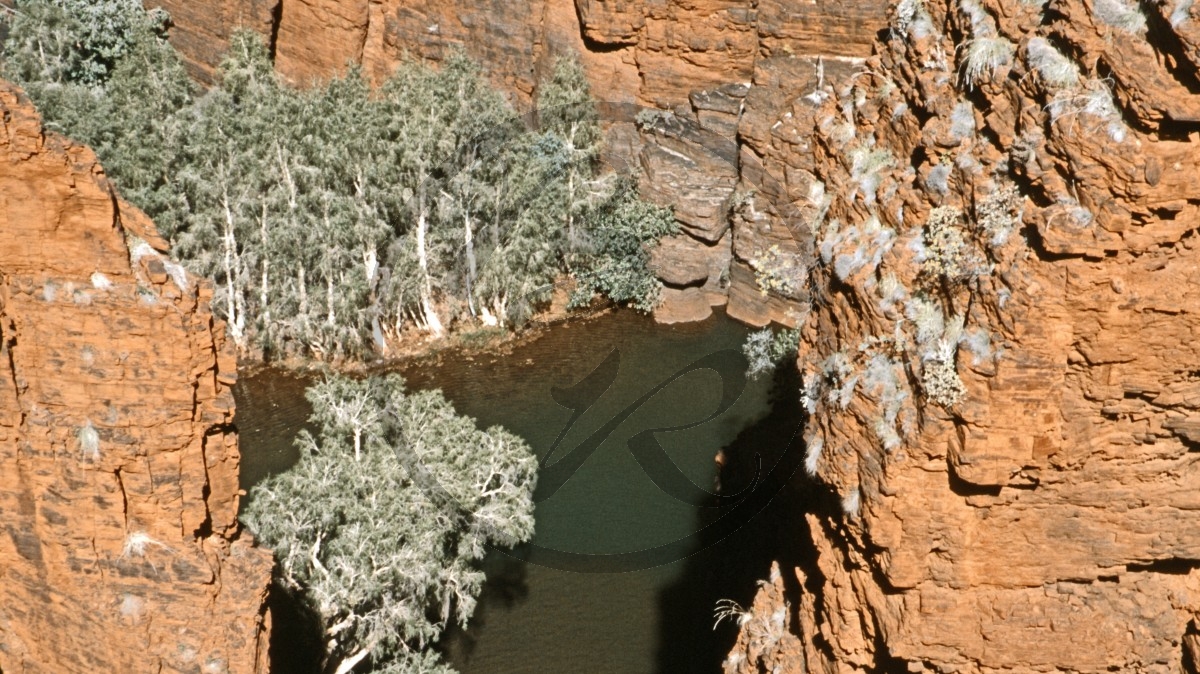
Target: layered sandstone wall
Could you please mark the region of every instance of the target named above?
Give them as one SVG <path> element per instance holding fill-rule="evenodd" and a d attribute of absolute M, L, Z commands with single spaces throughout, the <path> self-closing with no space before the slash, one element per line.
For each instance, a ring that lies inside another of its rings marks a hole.
<path fill-rule="evenodd" d="M 903 2 L 861 75 L 796 98 L 769 146 L 768 169 L 797 169 L 810 184 L 813 310 L 804 326 L 800 358 L 812 411 L 806 437 L 809 469 L 831 494 L 830 510 L 806 516 L 819 561 L 815 569 L 785 569 L 758 594 L 727 671 L 906 672 L 1195 672 L 1200 662 L 1200 432 L 1200 219 L 1199 17 L 1188 2 L 1130 3 L 1084 0 L 1029 2 Z M 768 617 L 783 610 L 778 631 Z"/>
<path fill-rule="evenodd" d="M 122 672 L 266 672 L 267 627 L 264 602 L 272 565 L 271 557 L 238 537 L 238 450 L 230 388 L 237 378 L 234 353 L 209 308 L 212 286 L 171 264 L 151 221 L 113 193 L 92 151 L 43 130 L 37 113 L 16 87 L 0 81 L 0 511 L 5 515 L 0 534 L 0 670 L 8 674 Z"/>

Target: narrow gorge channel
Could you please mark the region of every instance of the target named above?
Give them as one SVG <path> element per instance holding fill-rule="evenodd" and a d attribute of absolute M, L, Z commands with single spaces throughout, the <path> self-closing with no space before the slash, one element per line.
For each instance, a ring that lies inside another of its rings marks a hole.
<path fill-rule="evenodd" d="M 499 423 L 522 437 L 544 458 L 574 413 L 555 402 L 551 389 L 572 388 L 618 352 L 619 364 L 612 385 L 569 427 L 550 460 L 551 465 L 581 445 L 657 386 L 667 384 L 614 429 L 553 496 L 546 498 L 544 480 L 537 498 L 537 532 L 531 546 L 509 553 L 492 552 L 485 563 L 489 579 L 469 629 L 451 631 L 442 646 L 453 665 L 464 673 L 573 671 L 585 662 L 587 671 L 623 673 L 717 672 L 736 635 L 731 622 L 713 629 L 713 608 L 720 598 L 749 605 L 757 580 L 767 578 L 772 560 L 798 560 L 804 553 L 795 537 L 779 537 L 780 518 L 797 516 L 806 492 L 801 480 L 798 387 L 792 367 L 751 381 L 726 411 L 689 429 L 655 434 L 672 463 L 699 489 L 711 490 L 719 479 L 724 493 L 746 492 L 747 498 L 718 505 L 712 496 L 683 502 L 661 490 L 633 457 L 627 442 L 643 430 L 699 423 L 722 406 L 722 379 L 712 368 L 676 375 L 702 357 L 739 352 L 748 330 L 721 313 L 700 324 L 662 326 L 639 314 L 625 311 L 557 325 L 504 354 L 451 352 L 395 366 L 413 389 L 441 388 L 459 411 L 475 418 L 482 429 Z M 242 488 L 292 464 L 298 456 L 290 442 L 308 416 L 302 377 L 270 368 L 242 378 L 235 392 L 243 451 Z M 296 630 L 281 624 L 277 613 L 272 655 L 281 671 L 297 671 L 292 663 L 279 660 L 298 653 Z M 580 555 L 593 555 L 594 564 L 578 565 Z M 722 469 L 714 460 L 720 450 L 726 458 Z"/>

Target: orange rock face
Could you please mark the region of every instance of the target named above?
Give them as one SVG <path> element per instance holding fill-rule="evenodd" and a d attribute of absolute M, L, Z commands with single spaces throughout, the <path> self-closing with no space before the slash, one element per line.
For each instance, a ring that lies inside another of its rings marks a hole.
<path fill-rule="evenodd" d="M 1200 602 L 1200 444 L 1200 319 L 1197 157 L 1194 108 L 1200 100 L 1184 85 L 1195 77 L 1200 33 L 1188 3 L 1126 3 L 1055 0 L 1046 6 L 988 1 L 911 3 L 858 75 L 801 91 L 770 134 L 749 128 L 748 144 L 811 224 L 812 234 L 798 243 L 813 269 L 813 308 L 804 324 L 799 362 L 811 401 L 807 465 L 831 507 L 805 516 L 818 564 L 800 570 L 802 590 L 786 598 L 777 582 L 763 586 L 725 671 L 900 672 L 1196 672 Z M 755 625 L 787 601 L 798 616 L 783 638 Z M 948 364 L 964 386 L 957 401 L 938 374 Z"/>
<path fill-rule="evenodd" d="M 1199 152 L 1200 11 L 1187 1 L 1053 0 L 1047 3 L 950 0 L 900 3 L 884 32 L 883 3 L 586 0 L 513 3 L 361 1 L 282 0 L 277 42 L 280 70 L 297 80 L 326 76 L 356 58 L 378 77 L 405 51 L 433 59 L 461 44 L 526 103 L 555 54 L 576 50 L 602 96 L 671 110 L 639 133 L 618 127 L 625 151 L 639 159 L 645 193 L 673 204 L 692 241 L 670 243 L 682 263 L 656 258 L 680 303 L 668 316 L 702 315 L 701 289 L 713 281 L 707 255 L 730 255 L 728 313 L 749 322 L 803 325 L 799 360 L 811 405 L 806 466 L 830 507 L 797 517 L 794 535 L 810 538 L 817 562 L 800 570 L 783 563 L 750 608 L 727 672 L 1193 672 L 1200 671 L 1200 323 Z"/>
<path fill-rule="evenodd" d="M 0 537 L 0 671 L 17 673 L 112 672 L 266 672 L 265 596 L 272 565 L 270 556 L 238 537 L 238 452 L 230 388 L 237 378 L 234 356 L 209 308 L 212 287 L 169 263 L 152 222 L 112 192 L 92 151 L 44 131 L 36 112 L 15 86 L 0 82 L 0 415 L 0 511 L 6 514 Z"/>

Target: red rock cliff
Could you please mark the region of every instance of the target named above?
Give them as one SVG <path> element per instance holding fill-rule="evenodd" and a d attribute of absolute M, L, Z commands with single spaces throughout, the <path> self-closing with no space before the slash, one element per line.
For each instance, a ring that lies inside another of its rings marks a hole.
<path fill-rule="evenodd" d="M 37 114 L 18 89 L 0 81 L 0 511 L 5 515 L 0 534 L 0 670 L 7 674 L 123 672 L 266 672 L 265 596 L 272 565 L 269 555 L 238 539 L 238 451 L 230 387 L 236 379 L 234 355 L 209 308 L 211 285 L 170 264 L 152 222 L 113 193 L 92 151 L 43 130 Z"/>
<path fill-rule="evenodd" d="M 1195 672 L 1200 662 L 1200 343 L 1200 243 L 1198 221 L 1200 19 L 1189 2 L 1126 3 L 1109 0 L 1056 0 L 1040 3 L 959 0 L 899 3 L 891 28 L 859 75 L 796 98 L 764 151 L 768 169 L 809 182 L 813 310 L 804 325 L 800 362 L 812 411 L 807 431 L 808 469 L 830 493 L 830 508 L 805 518 L 819 558 L 815 568 L 785 569 L 759 593 L 726 671 L 900 672 Z M 794 575 L 803 588 L 786 611 L 785 579 Z"/>

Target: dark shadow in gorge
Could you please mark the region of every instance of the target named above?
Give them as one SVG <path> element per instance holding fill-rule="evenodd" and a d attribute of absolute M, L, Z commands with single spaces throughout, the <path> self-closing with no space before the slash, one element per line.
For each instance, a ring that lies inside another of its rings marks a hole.
<path fill-rule="evenodd" d="M 477 602 L 475 611 L 468 625 L 465 629 L 456 624 L 449 625 L 436 646 L 448 661 L 453 661 L 447 649 L 452 641 L 460 652 L 459 658 L 469 661 L 480 635 L 486 629 L 488 612 L 484 609 L 488 605 L 500 605 L 510 609 L 528 596 L 526 580 L 528 563 L 519 558 L 519 549 L 516 555 L 501 554 L 493 551 L 485 557 L 482 566 L 487 578 Z"/>
<path fill-rule="evenodd" d="M 269 591 L 267 605 L 271 620 L 271 628 L 268 653 L 271 671 L 283 674 L 321 674 L 320 666 L 325 654 L 321 638 L 322 630 L 320 618 L 305 602 L 273 583 Z"/>
<path fill-rule="evenodd" d="M 726 621 L 713 630 L 715 603 L 720 599 L 731 599 L 748 608 L 757 589 L 757 581 L 768 578 L 771 561 L 779 560 L 785 581 L 798 585 L 789 570 L 795 566 L 814 567 L 816 554 L 807 536 L 801 530 L 803 513 L 812 507 L 813 493 L 802 467 L 804 450 L 801 438 L 803 412 L 800 400 L 800 375 L 791 362 L 785 362 L 776 369 L 771 390 L 771 410 L 767 416 L 741 432 L 723 451 L 726 459 L 720 476 L 723 492 L 736 493 L 754 479 L 755 452 L 762 454 L 763 483 L 754 489 L 753 502 L 742 505 L 760 511 L 734 532 L 720 539 L 726 532 L 719 527 L 708 527 L 699 535 L 699 551 L 683 561 L 684 569 L 678 580 L 659 594 L 660 616 L 657 670 L 659 674 L 700 674 L 721 672 L 721 663 L 736 640 L 737 627 Z M 714 509 L 697 510 L 697 527 L 699 531 L 729 509 L 723 505 L 718 511 Z M 789 601 L 796 607 L 798 587 L 789 587 Z"/>

